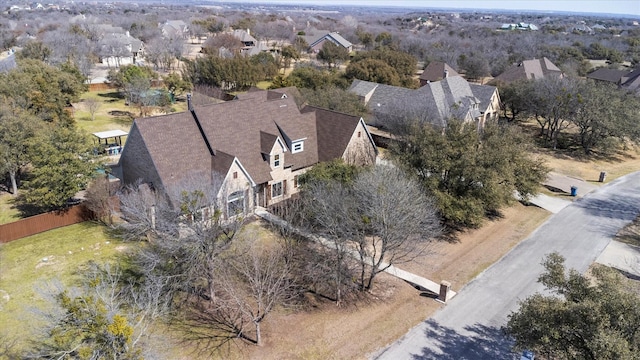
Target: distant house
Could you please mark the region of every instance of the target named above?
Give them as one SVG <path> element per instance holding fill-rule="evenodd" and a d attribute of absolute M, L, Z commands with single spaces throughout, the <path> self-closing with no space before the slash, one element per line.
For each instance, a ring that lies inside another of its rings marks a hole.
<path fill-rule="evenodd" d="M 520 63 L 511 66 L 491 81 L 492 84 L 497 84 L 501 83 L 506 84 L 516 81 L 521 80 L 540 79 L 546 77 L 559 77 L 563 79 L 564 75 L 560 69 L 544 56 L 542 59 L 538 59 L 526 60 Z"/>
<path fill-rule="evenodd" d="M 98 44 L 101 61 L 104 65 L 119 67 L 123 65 L 134 64 L 138 61 L 139 57 L 143 55 L 144 49 L 144 44 L 142 41 L 130 36 L 128 32 L 123 33 L 112 33 L 106 34 L 100 39 Z"/>
<path fill-rule="evenodd" d="M 310 51 L 316 53 L 320 51 L 327 40 L 335 44 L 344 48 L 349 52 L 353 51 L 353 44 L 347 40 L 342 37 L 339 33 L 335 32 L 325 32 L 323 33 L 313 34 L 307 35 L 305 39 L 309 45 Z"/>
<path fill-rule="evenodd" d="M 225 207 L 225 215 L 229 217 L 239 214 L 248 214 L 258 206 L 266 207 L 288 198 L 298 192 L 298 177 L 319 162 L 340 158 L 355 164 L 373 164 L 377 150 L 362 118 L 313 107 L 299 109 L 294 98 L 295 87 L 275 90 L 250 92 L 238 96 L 238 99 L 217 104 L 197 106 L 189 103 L 189 111 L 159 116 L 136 119 L 131 128 L 116 171 L 125 185 L 141 181 L 166 194 L 174 203 L 180 199 L 175 197 L 189 182 L 198 181 L 203 188 L 210 189 Z"/>
<path fill-rule="evenodd" d="M 622 84 L 622 78 L 631 72 L 628 70 L 623 70 L 603 68 L 599 68 L 594 71 L 586 75 L 586 77 L 593 80 L 611 83 L 615 84 L 619 86 Z"/>
<path fill-rule="evenodd" d="M 178 38 L 187 39 L 189 36 L 189 28 L 186 23 L 182 20 L 166 20 L 164 24 L 160 24 L 161 31 L 164 38 Z"/>
<path fill-rule="evenodd" d="M 502 30 L 513 30 L 532 31 L 536 31 L 539 29 L 536 25 L 528 23 L 521 22 L 519 23 L 504 23 L 497 29 Z"/>
<path fill-rule="evenodd" d="M 242 44 L 240 48 L 227 48 L 223 46 L 218 49 L 218 54 L 220 57 L 229 58 L 239 54 L 246 56 L 251 56 L 259 54 L 263 52 L 273 52 L 274 48 L 268 46 L 265 42 L 261 42 L 251 36 L 249 28 L 246 30 L 233 30 L 226 33 L 238 39 Z"/>
<path fill-rule="evenodd" d="M 431 61 L 424 70 L 420 77 L 420 86 L 425 86 L 428 82 L 439 81 L 450 76 L 460 76 L 452 67 L 447 64 L 443 62 L 437 61 Z"/>
<path fill-rule="evenodd" d="M 229 33 L 232 34 L 232 35 L 242 42 L 245 48 L 249 48 L 254 47 L 258 45 L 258 41 L 250 34 L 250 29 L 244 30 L 239 29 L 241 30 L 234 30 Z"/>
<path fill-rule="evenodd" d="M 97 24 L 91 27 L 98 38 L 98 54 L 100 57 L 100 62 L 105 65 L 117 67 L 122 65 L 135 64 L 144 51 L 144 43 L 140 40 L 130 36 L 129 32 L 121 27 L 113 26 L 109 24 Z"/>
<path fill-rule="evenodd" d="M 460 76 L 451 76 L 438 81 L 430 82 L 418 89 L 410 89 L 365 81 L 355 79 L 349 90 L 360 97 L 374 117 L 369 120 L 369 124 L 376 127 L 389 128 L 389 121 L 394 121 L 397 116 L 401 117 L 407 115 L 429 122 L 437 126 L 445 127 L 449 119 L 454 118 L 468 122 L 475 122 L 478 128 L 482 128 L 487 120 L 498 118 L 500 107 L 500 100 L 497 88 L 493 86 L 470 84 Z"/>
<path fill-rule="evenodd" d="M 631 91 L 640 92 L 640 67 L 636 67 L 633 71 L 630 72 L 626 75 L 621 78 L 621 87 Z"/>
<path fill-rule="evenodd" d="M 595 32 L 594 31 L 591 27 L 587 26 L 584 22 L 582 22 L 573 26 L 571 29 L 572 32 L 576 32 L 588 34 L 592 34 Z"/>
<path fill-rule="evenodd" d="M 633 91 L 640 91 L 640 67 L 638 67 L 633 70 L 622 70 L 614 69 L 600 68 L 588 74 L 587 73 L 587 78 L 598 81 L 611 83 L 628 90 Z"/>

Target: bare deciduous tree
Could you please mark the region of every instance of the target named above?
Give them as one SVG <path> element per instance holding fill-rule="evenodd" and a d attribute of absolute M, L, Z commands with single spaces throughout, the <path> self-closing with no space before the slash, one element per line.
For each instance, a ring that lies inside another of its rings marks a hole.
<path fill-rule="evenodd" d="M 354 199 L 358 206 L 357 216 L 360 220 L 363 227 L 365 236 L 356 239 L 361 269 L 361 284 L 364 289 L 370 289 L 377 274 L 394 265 L 410 261 L 423 254 L 430 240 L 439 235 L 441 230 L 439 217 L 434 201 L 426 196 L 424 191 L 416 181 L 410 178 L 400 169 L 390 166 L 377 166 L 372 169 L 359 174 L 354 184 Z"/>
<path fill-rule="evenodd" d="M 376 275 L 393 265 L 412 260 L 423 253 L 430 239 L 440 234 L 439 218 L 432 200 L 424 195 L 424 190 L 414 181 L 397 168 L 389 166 L 379 166 L 359 174 L 351 185 L 332 182 L 314 182 L 308 188 L 309 194 L 313 200 L 309 204 L 317 224 L 316 231 L 332 241 L 331 246 L 335 252 L 334 256 L 338 261 L 336 270 L 353 259 L 357 259 L 359 284 L 361 290 L 371 290 Z"/>
<path fill-rule="evenodd" d="M 84 205 L 85 203 L 86 208 L 92 212 L 96 219 L 101 221 L 108 225 L 113 225 L 113 217 L 114 207 L 110 198 L 114 193 L 107 177 L 103 176 L 95 179 L 88 187 L 86 191 Z"/>
<path fill-rule="evenodd" d="M 239 311 L 238 328 L 242 330 L 242 324 L 254 325 L 254 339 L 249 338 L 248 331 L 244 330 L 238 335 L 248 339 L 258 345 L 262 344 L 261 322 L 272 312 L 276 306 L 286 304 L 297 296 L 296 287 L 292 281 L 291 268 L 285 260 L 283 249 L 277 246 L 264 246 L 253 244 L 238 256 L 230 258 L 227 266 L 220 268 L 221 272 L 219 280 L 223 294 L 216 301 L 222 310 L 235 314 Z"/>
<path fill-rule="evenodd" d="M 88 98 L 84 100 L 84 103 L 86 107 L 88 112 L 90 113 L 91 119 L 93 122 L 95 119 L 95 115 L 101 105 L 101 102 L 93 98 Z"/>
<path fill-rule="evenodd" d="M 344 293 L 348 293 L 352 284 L 351 280 L 355 274 L 353 267 L 353 249 L 351 241 L 354 237 L 364 236 L 358 232 L 362 230 L 351 223 L 357 210 L 357 205 L 349 199 L 351 192 L 347 185 L 334 181 L 327 182 L 313 181 L 305 186 L 305 201 L 310 214 L 313 218 L 312 231 L 321 235 L 327 240 L 325 244 L 327 248 L 325 252 L 320 251 L 321 256 L 327 258 L 317 264 L 327 264 L 330 271 L 336 303 L 340 305 L 343 299 Z"/>

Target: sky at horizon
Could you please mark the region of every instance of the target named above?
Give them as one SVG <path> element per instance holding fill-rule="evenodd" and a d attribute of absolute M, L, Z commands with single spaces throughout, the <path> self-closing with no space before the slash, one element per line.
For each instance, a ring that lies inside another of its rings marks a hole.
<path fill-rule="evenodd" d="M 640 0 L 220 0 L 225 2 L 248 3 L 268 3 L 298 5 L 349 5 L 372 6 L 400 6 L 407 7 L 477 9 L 496 10 L 520 10 L 585 12 L 597 14 L 619 14 L 640 17 Z"/>

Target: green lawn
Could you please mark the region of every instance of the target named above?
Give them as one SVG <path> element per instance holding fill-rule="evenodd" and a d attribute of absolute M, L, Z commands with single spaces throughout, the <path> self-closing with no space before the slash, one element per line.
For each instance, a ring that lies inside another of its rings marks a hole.
<path fill-rule="evenodd" d="M 14 198 L 12 194 L 4 193 L 0 193 L 0 225 L 12 222 L 20 219 L 20 213 L 14 205 Z"/>
<path fill-rule="evenodd" d="M 102 262 L 112 259 L 125 250 L 127 245 L 111 238 L 105 232 L 105 227 L 91 222 L 79 223 L 0 245 L 0 317 L 1 331 L 20 340 L 19 347 L 24 349 L 26 345 L 25 341 L 32 337 L 39 324 L 38 316 L 34 314 L 34 308 L 43 307 L 46 303 L 40 294 L 40 289 L 55 283 L 71 285 L 78 280 L 84 266 L 91 260 Z"/>
<path fill-rule="evenodd" d="M 134 117 L 139 115 L 137 107 L 126 106 L 123 99 L 119 98 L 116 90 L 108 90 L 99 92 L 87 92 L 82 94 L 80 102 L 74 104 L 74 115 L 77 125 L 82 129 L 89 133 L 101 131 L 121 129 L 128 132 Z M 95 114 L 95 120 L 91 120 L 91 116 L 84 103 L 85 99 L 92 99 L 97 100 L 100 104 Z"/>
<path fill-rule="evenodd" d="M 83 129 L 90 134 L 95 132 L 120 129 L 128 132 L 134 119 L 140 116 L 139 109 L 137 106 L 126 106 L 124 100 L 118 96 L 117 90 L 111 90 L 87 92 L 82 95 L 80 101 L 74 104 L 74 117 L 79 128 Z M 100 104 L 95 114 L 95 119 L 91 121 L 91 115 L 84 102 L 87 99 L 96 99 Z M 186 111 L 186 103 L 183 101 L 179 101 L 172 105 L 173 111 Z"/>

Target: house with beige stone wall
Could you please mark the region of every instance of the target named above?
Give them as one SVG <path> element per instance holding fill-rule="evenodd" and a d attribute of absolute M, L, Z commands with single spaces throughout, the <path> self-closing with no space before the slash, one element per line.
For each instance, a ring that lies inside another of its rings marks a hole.
<path fill-rule="evenodd" d="M 300 109 L 294 98 L 297 92 L 294 87 L 267 91 L 255 91 L 239 95 L 237 99 L 223 103 L 200 106 L 190 106 L 187 112 L 135 119 L 116 171 L 124 184 L 139 182 L 148 183 L 157 191 L 173 194 L 188 182 L 199 181 L 219 199 L 226 216 L 251 213 L 256 206 L 267 207 L 289 198 L 298 191 L 298 177 L 319 162 L 342 158 L 347 162 L 361 165 L 374 164 L 377 150 L 363 119 L 334 111 L 307 106 Z"/>

